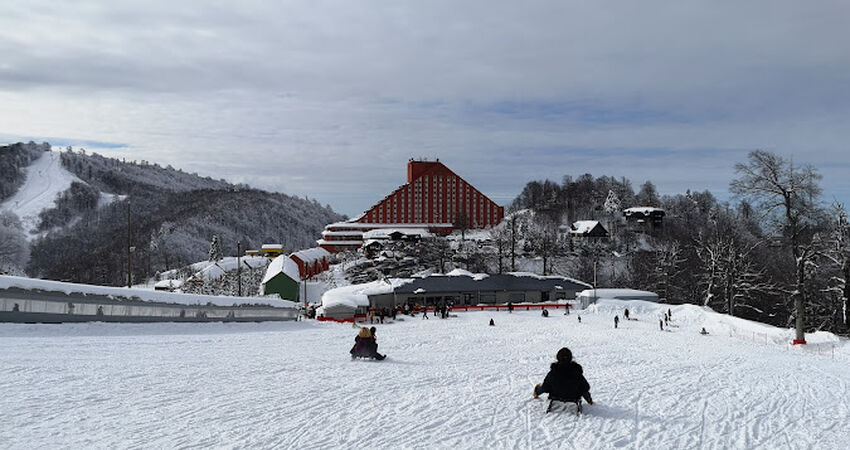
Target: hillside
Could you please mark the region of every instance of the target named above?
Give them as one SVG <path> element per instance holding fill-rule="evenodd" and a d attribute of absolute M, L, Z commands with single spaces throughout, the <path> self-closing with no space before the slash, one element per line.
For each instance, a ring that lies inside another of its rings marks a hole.
<path fill-rule="evenodd" d="M 109 447 L 411 448 L 555 448 L 746 449 L 847 448 L 850 405 L 847 341 L 826 333 L 808 336 L 822 346 L 788 347 L 794 332 L 721 315 L 693 305 L 671 306 L 635 301 L 603 301 L 595 309 L 542 318 L 539 311 L 457 313 L 447 320 L 402 316 L 407 320 L 376 326 L 379 350 L 389 356 L 384 362 L 351 361 L 348 353 L 357 332 L 349 325 L 309 321 L 272 324 L 39 325 L 0 326 L 5 351 L 0 354 L 0 383 L 7 388 L 4 400 L 17 408 L 6 416 L 4 442 L 11 447 L 49 447 L 59 437 L 67 447 L 84 447 L 92 442 Z M 590 384 L 594 405 L 585 405 L 583 417 L 576 417 L 572 409 L 546 414 L 546 398 L 532 399 L 532 387 L 543 380 L 559 347 L 569 346 Z M 613 328 L 612 318 L 627 306 L 637 319 Z M 668 307 L 673 310 L 670 331 L 658 331 L 658 319 Z M 698 333 L 703 326 L 711 333 L 706 336 Z"/>
<path fill-rule="evenodd" d="M 25 267 L 27 275 L 52 279 L 106 285 L 119 285 L 126 282 L 126 255 L 129 205 L 130 243 L 135 249 L 133 256 L 134 278 L 138 280 L 206 258 L 212 236 L 217 234 L 222 241 L 225 254 L 235 254 L 237 242 L 241 240 L 243 249 L 271 242 L 283 244 L 288 251 L 313 246 L 325 224 L 344 219 L 341 215 L 315 201 L 229 183 L 146 162 L 128 162 L 82 151 L 49 152 L 49 144 L 16 144 L 0 149 L 0 167 L 16 174 L 16 181 L 4 184 L 9 199 L 4 204 L 4 214 L 23 215 L 17 225 L 13 217 L 0 223 L 11 223 L 0 231 L 6 235 L 13 234 L 31 239 L 30 257 Z M 26 185 L 43 186 L 48 184 L 58 189 L 41 192 L 36 189 L 28 190 L 27 203 L 13 201 Z M 49 163 L 50 170 L 28 170 L 40 160 Z"/>

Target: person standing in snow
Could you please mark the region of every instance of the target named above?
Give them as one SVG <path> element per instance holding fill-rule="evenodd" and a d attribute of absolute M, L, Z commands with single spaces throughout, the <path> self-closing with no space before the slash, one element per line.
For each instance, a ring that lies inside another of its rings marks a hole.
<path fill-rule="evenodd" d="M 541 313 L 542 317 L 548 317 L 549 315 L 548 311 L 544 308 L 543 308 Z"/>
<path fill-rule="evenodd" d="M 566 401 L 574 401 L 583 397 L 588 404 L 592 405 L 593 401 L 590 392 L 590 386 L 583 374 L 583 369 L 581 365 L 573 361 L 571 351 L 565 347 L 559 350 L 556 356 L 557 361 L 551 364 L 549 373 L 546 376 L 542 384 L 538 384 L 534 388 L 533 398 L 537 398 L 543 393 L 549 393 L 550 398 L 553 398 Z"/>
<path fill-rule="evenodd" d="M 619 321 L 619 317 L 616 315 L 615 314 L 614 321 L 614 325 L 615 329 L 618 328 Z"/>
<path fill-rule="evenodd" d="M 664 330 L 664 323 L 663 319 L 659 319 L 659 324 L 661 332 L 662 331 Z"/>
<path fill-rule="evenodd" d="M 513 313 L 512 312 L 514 308 L 512 301 L 507 303 L 507 308 L 509 313 Z"/>
<path fill-rule="evenodd" d="M 626 320 L 630 320 L 630 313 L 628 308 L 626 308 L 624 312 L 624 316 Z"/>

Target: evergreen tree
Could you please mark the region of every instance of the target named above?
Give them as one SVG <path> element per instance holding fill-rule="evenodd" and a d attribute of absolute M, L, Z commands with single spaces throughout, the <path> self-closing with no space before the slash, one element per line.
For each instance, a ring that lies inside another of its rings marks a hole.
<path fill-rule="evenodd" d="M 209 261 L 214 262 L 221 261 L 223 257 L 220 239 L 218 235 L 214 235 L 211 242 L 209 252 Z"/>

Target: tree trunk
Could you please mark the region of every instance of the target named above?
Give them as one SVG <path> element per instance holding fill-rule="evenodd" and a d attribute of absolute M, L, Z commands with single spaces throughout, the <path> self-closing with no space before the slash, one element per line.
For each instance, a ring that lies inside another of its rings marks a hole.
<path fill-rule="evenodd" d="M 795 307 L 796 315 L 795 320 L 796 336 L 796 340 L 801 341 L 805 340 L 804 326 L 805 304 L 805 296 L 804 292 L 805 280 L 805 259 L 802 255 L 797 258 L 797 275 L 796 290 Z"/>

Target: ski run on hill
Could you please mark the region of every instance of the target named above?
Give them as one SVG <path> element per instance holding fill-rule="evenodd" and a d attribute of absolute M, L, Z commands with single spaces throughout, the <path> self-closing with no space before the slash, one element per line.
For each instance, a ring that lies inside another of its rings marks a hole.
<path fill-rule="evenodd" d="M 724 316 L 692 305 L 670 306 L 637 301 L 605 300 L 587 310 L 541 317 L 540 311 L 460 312 L 448 319 L 416 317 L 376 326 L 379 351 L 388 355 L 387 361 L 352 361 L 348 353 L 357 332 L 350 324 L 307 322 L 244 324 L 140 324 L 0 325 L 4 351 L 0 353 L 1 412 L 0 441 L 5 448 L 163 448 L 186 447 L 333 448 L 571 448 L 745 449 L 847 448 L 850 437 L 850 347 L 828 334 L 811 334 L 809 347 L 787 346 L 793 332 Z M 532 387 L 542 380 L 560 347 L 570 346 L 592 387 L 595 405 L 585 405 L 582 417 L 569 408 L 547 414 L 545 396 L 532 400 Z M 673 321 L 662 332 L 658 321 L 670 307 Z M 626 306 L 635 320 L 623 320 Z M 613 329 L 614 315 L 620 315 L 619 328 Z"/>

